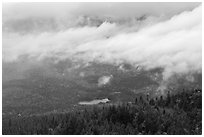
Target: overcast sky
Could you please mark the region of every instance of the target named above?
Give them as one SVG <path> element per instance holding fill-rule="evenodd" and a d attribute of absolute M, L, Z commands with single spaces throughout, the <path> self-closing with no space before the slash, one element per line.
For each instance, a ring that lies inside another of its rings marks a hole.
<path fill-rule="evenodd" d="M 67 18 L 76 18 L 80 16 L 85 15 L 103 17 L 125 18 L 132 17 L 139 17 L 143 15 L 154 16 L 161 16 L 170 17 L 174 15 L 182 12 L 191 10 L 201 4 L 199 3 L 146 3 L 148 2 L 142 3 L 143 2 L 139 3 L 3 3 L 3 22 L 10 20 L 30 18 L 34 17 L 45 18 L 52 18 L 65 20 Z"/>

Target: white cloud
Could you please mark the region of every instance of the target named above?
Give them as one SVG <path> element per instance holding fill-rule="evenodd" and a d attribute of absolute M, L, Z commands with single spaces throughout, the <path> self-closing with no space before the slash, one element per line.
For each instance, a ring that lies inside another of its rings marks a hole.
<path fill-rule="evenodd" d="M 202 32 L 201 28 L 202 16 L 201 18 L 202 10 L 201 5 L 192 11 L 185 11 L 169 19 L 149 24 L 138 28 L 138 25 L 130 25 L 104 22 L 100 27 L 88 26 L 68 28 L 68 29 L 56 32 L 43 32 L 39 34 L 27 33 L 29 34 L 22 35 L 17 32 L 3 32 L 3 61 L 17 61 L 19 57 L 25 54 L 38 59 L 44 59 L 50 57 L 55 57 L 59 59 L 74 58 L 78 58 L 87 61 L 101 61 L 116 64 L 119 62 L 126 62 L 135 65 L 139 65 L 147 69 L 159 67 L 164 67 L 164 77 L 167 78 L 174 73 L 184 73 L 201 71 L 202 65 Z M 103 10 L 107 8 L 102 6 L 101 13 L 97 14 L 104 14 Z M 156 14 L 161 12 L 156 10 Z M 176 7 L 179 9 L 184 9 L 180 7 Z M 150 9 L 154 11 L 154 8 Z M 172 12 L 173 14 L 178 12 Z M 108 81 L 108 78 L 104 79 Z M 124 15 L 128 13 L 125 12 Z"/>
<path fill-rule="evenodd" d="M 113 76 L 112 75 L 110 76 L 103 76 L 98 79 L 98 86 L 100 87 L 108 84 Z"/>

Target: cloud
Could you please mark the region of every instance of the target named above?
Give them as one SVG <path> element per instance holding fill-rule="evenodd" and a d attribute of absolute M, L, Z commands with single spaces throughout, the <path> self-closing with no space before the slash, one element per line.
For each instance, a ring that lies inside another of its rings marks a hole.
<path fill-rule="evenodd" d="M 196 7 L 201 3 L 141 3 L 143 2 L 137 3 L 133 3 L 129 2 L 125 3 L 45 3 L 39 2 L 41 3 L 3 3 L 3 10 L 2 14 L 3 26 L 3 31 L 22 32 L 22 33 L 35 32 L 40 32 L 57 30 L 62 30 L 73 27 L 81 25 L 98 25 L 105 20 L 108 20 L 116 22 L 128 22 L 125 20 L 130 19 L 133 21 L 137 18 L 145 15 L 146 16 L 160 17 L 160 19 L 167 19 L 171 17 L 184 11 L 190 11 Z"/>
<path fill-rule="evenodd" d="M 169 2 L 163 3 L 155 3 L 157 2 L 151 3 L 152 2 L 147 3 L 139 2 L 140 3 L 135 2 L 131 3 L 132 2 L 110 3 L 112 2 L 106 3 L 107 2 L 99 3 L 88 3 L 90 2 L 84 3 L 50 3 L 36 2 L 34 3 L 3 3 L 3 17 L 4 21 L 7 20 L 12 19 L 36 17 L 45 17 L 64 18 L 67 16 L 75 16 L 86 15 L 91 16 L 89 15 L 100 16 L 107 16 L 120 18 L 131 17 L 135 17 L 140 16 L 145 14 L 149 14 L 159 16 L 163 14 L 167 16 L 172 16 L 186 10 L 191 10 L 199 5 L 201 4 L 197 2 L 192 2 L 184 3 L 180 2 L 172 3 L 174 2 L 167 3 Z"/>
<path fill-rule="evenodd" d="M 173 73 L 178 73 L 201 72 L 202 64 L 202 31 L 201 27 L 202 17 L 201 18 L 202 8 L 200 5 L 191 11 L 188 10 L 197 5 L 192 6 L 182 7 L 182 4 L 178 4 L 175 10 L 173 10 L 169 13 L 163 12 L 169 17 L 164 20 L 157 20 L 156 17 L 148 16 L 142 23 L 147 25 L 140 25 L 139 21 L 135 21 L 134 23 L 130 24 L 125 21 L 121 23 L 105 21 L 98 26 L 93 26 L 87 25 L 70 27 L 63 30 L 51 32 L 46 32 L 21 34 L 17 32 L 3 31 L 3 61 L 5 62 L 18 61 L 19 57 L 25 55 L 40 60 L 53 57 L 59 60 L 71 58 L 83 60 L 87 62 L 94 61 L 104 62 L 113 64 L 126 63 L 132 64 L 134 67 L 139 65 L 146 69 L 150 69 L 160 67 L 164 68 L 164 78 L 169 78 Z M 109 13 L 110 9 L 102 4 L 97 14 L 105 15 L 105 12 Z M 154 15 L 159 14 L 165 9 L 157 9 L 158 7 L 153 4 L 151 9 Z M 85 9 L 87 14 L 92 11 L 95 11 L 97 6 L 91 4 Z M 82 10 L 76 12 L 74 9 L 71 9 L 74 15 L 81 14 L 84 10 L 79 8 L 87 5 L 80 5 L 76 7 Z M 128 7 L 132 4 L 124 7 L 135 12 L 138 11 L 131 9 L 135 6 Z M 122 17 L 128 14 L 126 10 L 120 10 L 125 13 L 117 17 Z M 119 12 L 120 3 L 119 5 L 112 8 Z M 144 7 L 139 9 L 141 15 L 145 13 L 142 9 L 146 9 Z M 119 14 L 113 12 L 114 17 Z M 170 17 L 170 13 L 175 15 Z M 107 12 L 103 10 L 107 8 Z M 109 80 L 105 77 L 105 81 Z M 30 16 L 30 13 L 25 16 Z M 142 4 L 143 7 L 146 4 Z M 32 14 L 34 14 L 31 9 Z"/>
<path fill-rule="evenodd" d="M 113 76 L 112 75 L 110 76 L 103 76 L 98 79 L 98 86 L 100 87 L 105 85 L 108 84 Z"/>

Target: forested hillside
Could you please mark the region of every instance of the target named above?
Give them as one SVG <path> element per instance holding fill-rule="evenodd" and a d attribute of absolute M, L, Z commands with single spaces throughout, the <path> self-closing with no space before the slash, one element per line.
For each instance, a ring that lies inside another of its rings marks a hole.
<path fill-rule="evenodd" d="M 198 89 L 191 91 L 184 91 L 181 93 L 171 96 L 169 92 L 165 97 L 161 96 L 157 98 L 150 99 L 148 95 L 146 97 L 142 96 L 135 99 L 135 103 L 107 104 L 103 104 L 90 107 L 85 107 L 80 110 L 67 113 L 62 113 L 45 115 L 27 116 L 3 117 L 3 126 L 2 133 L 5 134 L 96 134 L 94 135 L 103 134 L 124 134 L 122 135 L 131 134 L 202 134 L 202 91 Z"/>

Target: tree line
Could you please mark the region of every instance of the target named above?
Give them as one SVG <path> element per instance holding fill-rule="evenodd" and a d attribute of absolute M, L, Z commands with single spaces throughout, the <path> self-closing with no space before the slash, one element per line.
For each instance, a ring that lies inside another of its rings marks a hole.
<path fill-rule="evenodd" d="M 147 95 L 146 97 L 142 96 L 135 98 L 134 103 L 123 103 L 114 105 L 110 104 L 95 106 L 67 113 L 62 113 L 45 115 L 27 116 L 19 116 L 7 118 L 3 118 L 2 123 L 2 133 L 6 135 L 11 135 L 13 134 L 18 135 L 29 134 L 62 135 L 60 134 L 69 135 L 86 135 L 100 135 L 107 134 L 111 135 L 148 134 L 152 135 L 157 134 L 169 134 L 173 135 L 175 134 L 179 135 L 202 134 L 202 91 L 199 89 L 189 91 L 184 91 L 180 93 L 173 95 L 168 92 L 167 97 L 160 96 L 155 98 L 151 98 Z"/>

